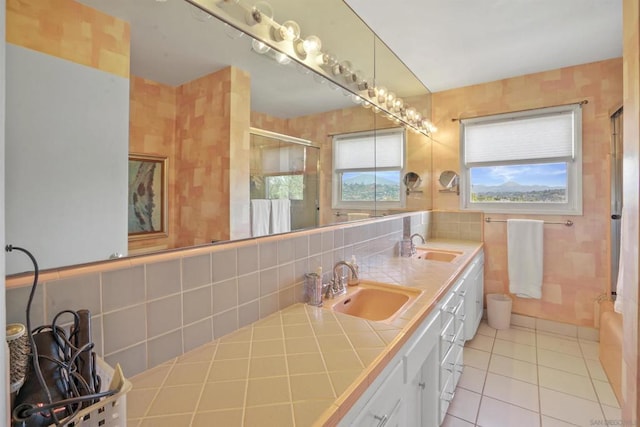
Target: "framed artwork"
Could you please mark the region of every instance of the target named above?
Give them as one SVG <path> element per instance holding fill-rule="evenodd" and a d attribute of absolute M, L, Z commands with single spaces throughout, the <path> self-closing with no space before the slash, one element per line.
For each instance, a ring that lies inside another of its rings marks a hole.
<path fill-rule="evenodd" d="M 134 240 L 167 236 L 167 157 L 138 154 L 131 153 L 129 157 L 128 168 L 128 232 L 129 240 Z"/>

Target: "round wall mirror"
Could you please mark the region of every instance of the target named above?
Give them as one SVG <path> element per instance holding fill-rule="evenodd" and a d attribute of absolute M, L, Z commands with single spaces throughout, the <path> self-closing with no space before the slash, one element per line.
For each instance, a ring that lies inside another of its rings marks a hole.
<path fill-rule="evenodd" d="M 421 177 L 416 173 L 414 172 L 409 172 L 404 175 L 404 176 L 403 180 L 405 185 L 409 191 L 414 190 L 419 187 L 422 181 Z"/>
<path fill-rule="evenodd" d="M 452 189 L 458 185 L 458 174 L 454 171 L 450 170 L 446 170 L 441 173 L 439 177 L 439 181 L 440 185 L 446 189 Z"/>

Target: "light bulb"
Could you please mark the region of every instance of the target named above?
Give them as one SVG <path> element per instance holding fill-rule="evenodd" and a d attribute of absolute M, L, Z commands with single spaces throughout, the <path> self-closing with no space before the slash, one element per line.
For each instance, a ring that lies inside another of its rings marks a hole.
<path fill-rule="evenodd" d="M 388 92 L 387 96 L 386 97 L 386 103 L 389 108 L 393 109 L 394 101 L 395 103 L 396 96 L 394 92 Z"/>
<path fill-rule="evenodd" d="M 280 52 L 276 52 L 275 55 L 275 60 L 279 63 L 283 65 L 289 64 L 291 62 L 291 58 L 289 57 L 285 54 Z"/>
<path fill-rule="evenodd" d="M 419 125 L 421 123 L 422 119 L 422 115 L 420 113 L 416 113 L 414 116 L 414 121 Z"/>
<path fill-rule="evenodd" d="M 411 121 L 414 119 L 416 112 L 415 108 L 411 107 L 406 110 L 406 114 L 407 118 Z"/>
<path fill-rule="evenodd" d="M 367 88 L 367 93 L 369 97 L 369 98 L 374 99 L 376 96 L 376 89 L 373 85 L 369 85 L 368 90 Z"/>
<path fill-rule="evenodd" d="M 358 104 L 362 103 L 363 100 L 359 95 L 355 94 L 351 94 L 350 97 L 353 103 Z"/>
<path fill-rule="evenodd" d="M 394 102 L 394 103 L 393 107 L 395 111 L 399 112 L 403 109 L 404 105 L 404 100 L 403 102 L 402 98 L 396 98 Z"/>
<path fill-rule="evenodd" d="M 322 45 L 321 40 L 316 36 L 312 35 L 307 37 L 306 37 L 302 43 L 302 48 L 306 54 L 311 55 L 319 53 L 321 49 Z"/>
<path fill-rule="evenodd" d="M 367 92 L 370 88 L 369 80 L 367 79 L 361 79 L 357 84 L 358 90 L 367 90 Z"/>
<path fill-rule="evenodd" d="M 386 99 L 388 92 L 387 88 L 383 86 L 379 86 L 376 91 L 377 95 L 377 99 L 379 103 L 383 103 L 387 100 Z"/>
<path fill-rule="evenodd" d="M 274 29 L 273 36 L 276 41 L 281 41 L 285 40 L 290 41 L 296 40 L 300 35 L 300 27 L 295 21 L 286 21 L 276 29 Z"/>
<path fill-rule="evenodd" d="M 345 60 L 345 61 L 340 62 L 339 67 L 339 71 L 343 76 L 352 74 L 351 68 L 352 70 L 352 65 L 350 61 Z"/>
<path fill-rule="evenodd" d="M 260 24 L 265 22 L 273 17 L 273 12 L 272 8 L 270 4 L 264 1 L 258 1 L 252 8 L 246 12 L 245 17 L 245 21 L 248 25 L 252 26 L 256 24 Z"/>
<path fill-rule="evenodd" d="M 263 54 L 267 53 L 270 49 L 270 47 L 264 43 L 258 40 L 254 39 L 252 41 L 252 49 L 258 53 Z"/>
<path fill-rule="evenodd" d="M 330 67 L 330 68 L 336 65 L 337 64 L 337 60 L 335 56 L 330 53 L 326 52 L 323 53 L 317 56 L 316 60 L 317 64 L 321 66 Z"/>

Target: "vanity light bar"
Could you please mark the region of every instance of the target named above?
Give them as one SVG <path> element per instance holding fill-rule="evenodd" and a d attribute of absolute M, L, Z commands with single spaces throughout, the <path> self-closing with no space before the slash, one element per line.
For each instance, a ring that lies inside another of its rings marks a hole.
<path fill-rule="evenodd" d="M 335 84 L 353 93 L 352 100 L 365 108 L 372 108 L 375 113 L 384 113 L 388 119 L 403 125 L 417 133 L 429 136 L 437 130 L 431 122 L 382 85 L 376 86 L 374 80 L 364 78 L 349 60 L 340 60 L 327 51 L 322 49 L 322 43 L 319 37 L 311 35 L 303 38 L 300 27 L 295 21 L 286 21 L 281 24 L 274 20 L 272 7 L 266 1 L 259 1 L 250 7 L 242 0 L 186 0 L 194 6 L 217 17 L 238 30 L 248 34 L 254 38 L 254 51 L 261 54 L 269 54 L 280 59 L 278 62 L 285 64 L 293 60 L 306 66 Z"/>

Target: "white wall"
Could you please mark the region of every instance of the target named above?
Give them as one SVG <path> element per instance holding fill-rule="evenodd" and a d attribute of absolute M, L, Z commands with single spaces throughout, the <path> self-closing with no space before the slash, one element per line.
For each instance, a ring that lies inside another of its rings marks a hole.
<path fill-rule="evenodd" d="M 31 250 L 42 269 L 107 259 L 114 252 L 127 253 L 127 199 L 129 108 L 129 79 L 7 43 L 6 97 L 6 242 Z M 6 268 L 8 274 L 32 270 L 29 258 L 22 256 L 8 256 Z"/>

